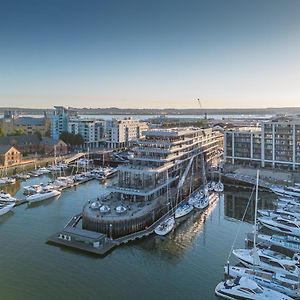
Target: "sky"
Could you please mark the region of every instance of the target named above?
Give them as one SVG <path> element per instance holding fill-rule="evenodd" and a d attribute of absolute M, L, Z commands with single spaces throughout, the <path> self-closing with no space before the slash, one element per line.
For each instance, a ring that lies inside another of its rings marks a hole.
<path fill-rule="evenodd" d="M 76 107 L 164 108 L 199 108 L 196 99 L 200 97 L 203 108 L 235 108 L 300 106 L 300 0 L 292 0 L 108 0 L 0 0 L 0 106 L 12 106 L 42 108 L 51 108 L 54 104 Z"/>

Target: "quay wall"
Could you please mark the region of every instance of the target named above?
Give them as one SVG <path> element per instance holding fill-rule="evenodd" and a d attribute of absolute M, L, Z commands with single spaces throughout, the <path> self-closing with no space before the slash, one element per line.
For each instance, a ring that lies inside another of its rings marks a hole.
<path fill-rule="evenodd" d="M 100 214 L 92 217 L 89 214 L 88 218 L 83 211 L 82 228 L 87 230 L 100 232 L 106 234 L 112 238 L 116 238 L 146 229 L 167 212 L 167 208 L 160 206 L 144 215 L 137 217 L 131 214 L 128 214 L 128 218 L 120 220 L 112 218 L 108 220 L 109 219 L 103 219 Z"/>
<path fill-rule="evenodd" d="M 113 216 L 110 218 L 106 214 L 105 217 L 99 212 L 92 214 L 83 209 L 82 218 L 82 228 L 90 231 L 94 231 L 102 233 L 112 238 L 117 238 L 137 232 L 146 229 L 159 219 L 165 214 L 167 213 L 168 209 L 164 202 L 160 205 L 156 206 L 154 210 L 150 210 L 146 211 L 143 215 L 136 216 L 129 211 L 126 212 L 129 217 L 120 219 Z M 187 179 L 185 184 L 178 196 L 178 191 L 176 185 L 169 191 L 170 197 L 169 201 L 172 207 L 174 207 L 180 202 L 184 199 L 187 199 L 190 193 L 189 179 Z M 194 177 L 194 187 L 191 191 L 191 193 L 199 188 L 200 181 L 200 177 Z M 164 194 L 163 197 L 167 197 Z"/>

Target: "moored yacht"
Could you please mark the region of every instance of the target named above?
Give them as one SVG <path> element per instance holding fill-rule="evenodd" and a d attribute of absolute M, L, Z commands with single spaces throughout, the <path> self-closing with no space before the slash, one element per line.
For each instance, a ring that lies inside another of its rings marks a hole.
<path fill-rule="evenodd" d="M 300 238 L 294 236 L 284 235 L 278 235 L 274 234 L 270 236 L 271 235 L 262 234 L 258 234 L 258 241 L 268 245 L 273 245 L 281 247 L 289 250 L 295 252 L 300 252 Z"/>
<path fill-rule="evenodd" d="M 37 175 L 38 174 L 42 174 L 41 175 L 50 173 L 50 169 L 49 171 L 46 167 L 42 167 L 36 170 Z"/>
<path fill-rule="evenodd" d="M 16 178 L 23 180 L 26 180 L 30 178 L 30 175 L 28 174 L 24 174 L 20 173 L 22 174 L 18 174 L 17 173 Z"/>
<path fill-rule="evenodd" d="M 257 249 L 255 252 L 254 249 L 237 249 L 232 252 L 238 260 L 245 266 L 250 268 L 254 267 L 272 272 L 276 272 L 298 276 L 300 275 L 300 270 L 298 266 L 298 261 L 280 253 L 267 249 Z"/>
<path fill-rule="evenodd" d="M 298 277 L 294 276 L 277 273 L 271 273 L 259 270 L 255 270 L 242 267 L 234 266 L 225 266 L 224 269 L 225 273 L 230 277 L 236 278 L 237 277 L 245 277 L 249 278 L 264 287 L 271 289 L 289 296 L 295 298 L 300 298 L 300 285 Z"/>
<path fill-rule="evenodd" d="M 230 280 L 223 281 L 218 284 L 215 289 L 215 293 L 218 298 L 223 299 L 228 299 L 232 300 L 239 299 L 260 300 L 264 299 L 281 300 L 290 300 L 293 299 L 283 294 L 273 290 L 263 287 L 251 279 L 246 277 L 237 277 L 237 278 Z"/>
<path fill-rule="evenodd" d="M 271 190 L 276 194 L 284 196 L 288 196 L 295 197 L 299 198 L 300 196 L 300 192 L 296 192 L 288 189 L 286 187 L 284 188 L 276 186 L 272 187 L 271 186 Z"/>
<path fill-rule="evenodd" d="M 54 185 L 61 187 L 66 187 L 73 184 L 74 183 L 74 179 L 73 176 L 69 176 L 67 177 L 59 177 L 53 182 L 53 186 Z"/>
<path fill-rule="evenodd" d="M 300 237 L 300 221 L 294 218 L 288 218 L 280 216 L 279 216 L 272 218 L 266 217 L 262 217 L 258 218 L 259 222 L 265 227 L 275 231 L 278 232 L 286 234 L 294 235 Z"/>
<path fill-rule="evenodd" d="M 278 208 L 280 209 L 270 210 L 258 210 L 258 213 L 262 216 L 267 217 L 271 217 L 271 218 L 280 216 L 289 218 L 293 218 L 300 219 L 300 213 L 297 211 L 293 211 L 290 209 L 284 208 L 282 209 Z"/>
<path fill-rule="evenodd" d="M 215 181 L 210 181 L 210 183 L 209 181 L 207 186 L 209 191 L 213 191 L 216 184 Z"/>
<path fill-rule="evenodd" d="M 222 182 L 220 180 L 219 182 L 215 184 L 214 189 L 214 191 L 220 193 L 224 191 L 224 186 Z"/>
<path fill-rule="evenodd" d="M 24 191 L 23 193 L 28 195 L 29 194 L 34 194 L 42 191 L 42 186 L 37 184 L 29 186 L 25 186 L 23 187 Z"/>
<path fill-rule="evenodd" d="M 0 202 L 0 216 L 1 216 L 7 213 L 12 210 L 13 206 L 14 208 L 14 203 L 9 203 L 1 204 Z"/>
<path fill-rule="evenodd" d="M 198 191 L 191 194 L 188 201 L 188 204 L 193 205 L 195 205 L 193 204 L 201 199 L 204 198 L 205 194 L 204 194 L 203 190 L 199 189 L 201 190 L 198 190 Z"/>
<path fill-rule="evenodd" d="M 179 218 L 184 216 L 190 213 L 193 209 L 193 205 L 191 205 L 187 203 L 183 204 L 180 204 L 175 211 L 175 218 Z"/>
<path fill-rule="evenodd" d="M 0 184 L 14 184 L 16 183 L 16 179 L 15 178 L 7 177 L 2 177 L 4 178 L 0 178 Z"/>
<path fill-rule="evenodd" d="M 194 208 L 202 210 L 206 208 L 207 206 L 208 208 L 209 202 L 209 196 L 210 195 L 206 194 L 204 196 L 193 203 Z"/>
<path fill-rule="evenodd" d="M 158 235 L 162 236 L 166 235 L 170 232 L 171 232 L 175 225 L 175 218 L 172 216 L 163 221 L 159 226 L 158 225 L 155 229 L 155 233 Z"/>
<path fill-rule="evenodd" d="M 15 202 L 18 200 L 10 195 L 10 194 L 3 191 L 0 191 L 0 202 Z"/>
<path fill-rule="evenodd" d="M 60 191 L 56 190 L 42 190 L 42 191 L 26 197 L 26 199 L 29 203 L 41 201 L 55 197 L 60 195 L 61 193 Z"/>

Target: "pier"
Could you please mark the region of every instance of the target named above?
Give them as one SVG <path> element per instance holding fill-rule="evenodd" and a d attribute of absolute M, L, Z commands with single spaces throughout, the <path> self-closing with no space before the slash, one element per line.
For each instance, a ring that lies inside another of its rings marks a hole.
<path fill-rule="evenodd" d="M 233 173 L 226 173 L 222 175 L 222 176 L 227 185 L 237 186 L 237 183 L 241 184 L 242 186 L 247 188 L 251 188 L 256 185 L 256 178 L 248 175 L 245 175 Z M 274 186 L 274 184 L 262 179 L 260 179 L 259 182 L 259 188 L 265 190 L 272 191 L 272 189 Z"/>

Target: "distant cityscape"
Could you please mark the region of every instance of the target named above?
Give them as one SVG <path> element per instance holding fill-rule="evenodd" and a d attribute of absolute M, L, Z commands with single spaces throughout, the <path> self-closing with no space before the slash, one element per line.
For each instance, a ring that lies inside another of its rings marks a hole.
<path fill-rule="evenodd" d="M 147 115 L 203 115 L 207 112 L 207 115 L 237 115 L 241 114 L 246 115 L 261 115 L 268 114 L 266 115 L 287 114 L 295 114 L 300 113 L 300 107 L 285 107 L 263 108 L 225 108 L 205 108 L 175 109 L 173 108 L 157 109 L 115 108 L 117 107 L 103 108 L 80 108 L 70 107 L 69 110 L 77 111 L 79 115 Z M 46 112 L 48 114 L 54 113 L 52 108 L 45 109 L 31 108 L 7 107 L 0 107 L 0 114 L 4 115 L 5 111 L 12 110 L 19 114 L 28 115 L 42 115 Z"/>

